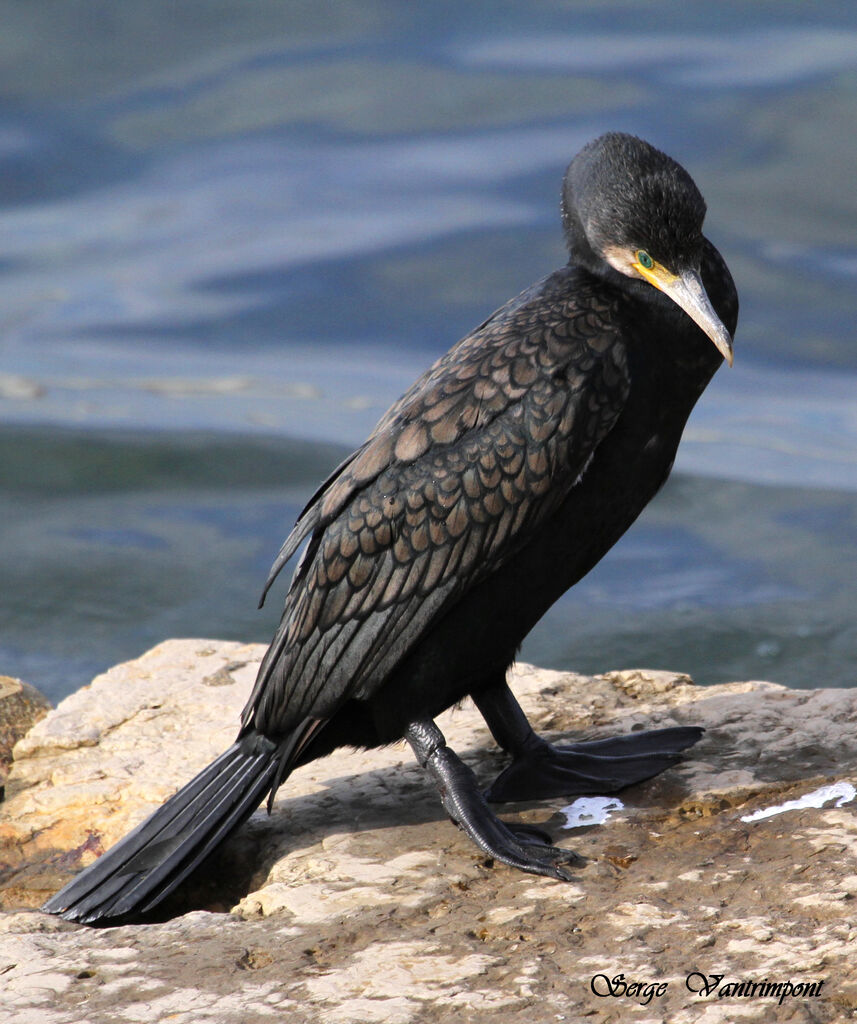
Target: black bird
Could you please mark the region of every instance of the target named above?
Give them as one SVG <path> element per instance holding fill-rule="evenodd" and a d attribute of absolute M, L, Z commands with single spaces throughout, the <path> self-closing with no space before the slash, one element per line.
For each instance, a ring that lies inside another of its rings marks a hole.
<path fill-rule="evenodd" d="M 154 907 L 242 822 L 298 767 L 343 745 L 372 748 L 405 737 L 438 788 L 447 814 L 492 858 L 527 871 L 566 880 L 578 855 L 552 846 L 545 832 L 499 821 L 486 802 L 612 791 L 661 772 L 702 735 L 698 728 L 674 728 L 555 748 L 535 735 L 506 683 L 505 676 L 525 635 L 556 599 L 590 570 L 634 521 L 670 473 L 687 416 L 724 357 L 730 364 L 739 300 L 723 257 L 701 233 L 706 206 L 690 175 L 672 159 L 639 138 L 611 132 L 590 143 L 572 160 L 564 179 L 561 213 L 570 262 L 503 306 L 435 363 L 387 412 L 366 442 L 337 468 L 311 498 L 275 561 L 264 592 L 304 541 L 308 541 L 289 588 L 282 619 L 261 666 L 234 745 L 45 905 L 46 910 L 76 921 L 105 924 L 132 919 Z M 472 773 L 446 744 L 432 718 L 470 694 L 511 762 L 483 796 Z"/>

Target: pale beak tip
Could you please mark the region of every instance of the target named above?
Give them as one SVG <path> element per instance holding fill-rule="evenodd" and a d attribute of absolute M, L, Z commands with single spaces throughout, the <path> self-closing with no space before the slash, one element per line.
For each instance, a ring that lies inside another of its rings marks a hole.
<path fill-rule="evenodd" d="M 717 324 L 719 329 L 709 332 L 709 336 L 731 369 L 734 359 L 732 339 L 727 329 L 723 325 Z"/>
<path fill-rule="evenodd" d="M 650 281 L 678 305 L 701 329 L 708 337 L 729 365 L 733 366 L 732 336 L 715 311 L 707 294 L 698 271 L 686 270 L 679 276 L 670 276 L 668 280 L 655 277 Z"/>

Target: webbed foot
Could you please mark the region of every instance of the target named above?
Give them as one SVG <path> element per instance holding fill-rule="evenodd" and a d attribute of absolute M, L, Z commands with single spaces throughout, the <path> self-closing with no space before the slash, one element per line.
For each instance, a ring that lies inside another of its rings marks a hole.
<path fill-rule="evenodd" d="M 696 743 L 705 731 L 698 727 L 673 727 L 663 729 L 633 733 L 618 737 L 563 746 L 553 746 L 532 733 L 524 748 L 517 752 L 512 763 L 500 774 L 486 791 L 486 799 L 495 802 L 518 801 L 562 796 L 610 793 L 650 778 L 679 762 L 681 752 Z"/>

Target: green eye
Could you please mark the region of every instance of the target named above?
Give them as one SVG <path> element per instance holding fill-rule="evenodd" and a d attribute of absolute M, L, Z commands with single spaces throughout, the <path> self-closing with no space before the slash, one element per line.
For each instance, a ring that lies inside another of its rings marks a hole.
<path fill-rule="evenodd" d="M 650 255 L 644 250 L 638 250 L 635 255 L 638 263 L 645 269 L 651 269 L 654 265 L 654 261 Z"/>

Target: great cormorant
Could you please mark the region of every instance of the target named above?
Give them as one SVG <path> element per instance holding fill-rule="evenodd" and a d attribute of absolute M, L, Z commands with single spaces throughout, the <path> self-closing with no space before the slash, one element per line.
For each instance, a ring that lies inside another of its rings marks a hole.
<path fill-rule="evenodd" d="M 638 137 L 610 132 L 587 145 L 571 162 L 564 180 L 561 211 L 570 261 L 502 307 L 437 361 L 389 410 L 366 441 L 314 493 L 275 562 L 264 592 L 304 541 L 308 542 L 292 579 L 280 624 L 262 663 L 234 745 L 52 899 L 44 908 L 72 920 L 100 924 L 132 919 L 154 907 L 267 798 L 295 768 L 342 745 L 372 747 L 405 738 L 437 785 L 447 814 L 492 858 L 527 871 L 566 880 L 579 858 L 534 828 L 500 822 L 486 802 L 612 791 L 659 773 L 702 735 L 696 727 L 673 728 L 556 748 L 535 735 L 504 679 L 524 637 L 555 600 L 590 570 L 621 536 L 667 479 L 688 414 L 724 358 L 730 363 L 739 301 L 726 263 L 702 233 L 705 201 L 685 169 Z M 470 694 L 511 762 L 483 796 L 474 775 L 447 746 L 432 718 Z"/>

